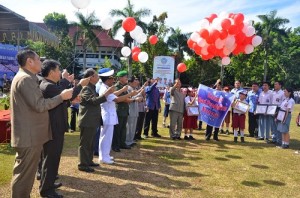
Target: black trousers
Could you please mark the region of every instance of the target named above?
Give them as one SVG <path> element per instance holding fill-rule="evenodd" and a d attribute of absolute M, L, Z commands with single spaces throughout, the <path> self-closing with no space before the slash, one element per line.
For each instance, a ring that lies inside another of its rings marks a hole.
<path fill-rule="evenodd" d="M 211 137 L 213 129 L 214 128 L 214 133 L 213 139 L 217 140 L 218 138 L 219 128 L 216 128 L 215 126 L 215 129 L 213 126 L 207 125 L 206 132 L 206 138 L 208 141 Z"/>
<path fill-rule="evenodd" d="M 59 165 L 63 147 L 64 139 L 64 132 L 61 132 L 58 134 L 54 136 L 53 139 L 44 144 L 43 149 L 42 155 L 43 159 L 42 161 L 41 178 L 39 190 L 41 195 L 43 196 L 44 195 L 51 194 L 55 191 L 54 186 L 55 181 L 56 177 L 58 174 Z"/>
<path fill-rule="evenodd" d="M 248 112 L 248 126 L 249 124 L 248 129 L 250 137 L 251 136 L 256 136 L 259 135 L 254 133 L 258 131 L 258 115 L 253 114 L 255 113 Z"/>
<path fill-rule="evenodd" d="M 78 115 L 79 109 L 71 107 L 71 113 L 70 128 L 71 130 L 76 131 L 76 119 Z"/>
<path fill-rule="evenodd" d="M 128 146 L 125 143 L 126 139 L 126 135 L 127 129 L 126 125 L 127 125 L 128 116 L 118 116 L 118 124 L 114 126 L 113 138 L 112 143 L 112 149 L 119 149 L 122 147 Z"/>
<path fill-rule="evenodd" d="M 137 122 L 136 130 L 135 135 L 135 139 L 137 138 L 141 138 L 141 134 L 143 129 L 143 127 L 145 116 L 145 112 L 139 112 L 139 114 Z"/>
<path fill-rule="evenodd" d="M 148 133 L 150 128 L 150 121 L 152 124 L 152 131 L 151 135 L 156 135 L 158 131 L 157 129 L 158 117 L 158 110 L 152 110 L 150 108 L 146 114 L 144 126 L 144 135 L 147 135 L 148 137 Z"/>

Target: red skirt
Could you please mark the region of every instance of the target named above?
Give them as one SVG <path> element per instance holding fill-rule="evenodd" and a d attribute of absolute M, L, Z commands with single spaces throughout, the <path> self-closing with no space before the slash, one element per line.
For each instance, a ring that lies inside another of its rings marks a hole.
<path fill-rule="evenodd" d="M 186 112 L 186 110 L 184 114 L 183 127 L 185 129 L 192 129 L 190 128 L 194 129 L 198 128 L 197 124 L 198 116 L 188 116 Z"/>

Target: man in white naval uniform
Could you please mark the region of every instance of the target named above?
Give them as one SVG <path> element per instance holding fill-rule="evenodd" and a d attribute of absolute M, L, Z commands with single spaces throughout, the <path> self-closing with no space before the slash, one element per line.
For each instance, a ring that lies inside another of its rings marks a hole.
<path fill-rule="evenodd" d="M 137 93 L 134 91 L 128 94 L 118 97 L 122 92 L 126 92 L 129 86 L 124 86 L 123 88 L 107 96 L 107 101 L 101 104 L 101 113 L 103 122 L 103 126 L 102 126 L 100 131 L 99 146 L 99 159 L 100 163 L 110 164 L 114 163 L 113 159 L 110 155 L 111 146 L 112 142 L 113 135 L 114 125 L 118 124 L 118 118 L 117 116 L 115 102 L 119 102 L 127 100 L 133 95 Z M 113 75 L 115 71 L 108 68 L 103 68 L 99 70 L 99 75 L 102 81 L 100 86 L 99 93 L 100 94 L 104 93 L 108 88 L 114 84 L 114 80 Z"/>

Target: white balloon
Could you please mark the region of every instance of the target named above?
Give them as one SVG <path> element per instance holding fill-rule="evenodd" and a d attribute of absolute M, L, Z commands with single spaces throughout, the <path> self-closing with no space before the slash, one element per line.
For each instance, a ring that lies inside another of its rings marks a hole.
<path fill-rule="evenodd" d="M 128 57 L 131 53 L 131 49 L 129 47 L 125 46 L 121 49 L 121 53 L 124 57 Z"/>
<path fill-rule="evenodd" d="M 197 44 L 201 47 L 205 47 L 203 46 L 207 45 L 206 40 L 200 37 L 197 41 Z"/>
<path fill-rule="evenodd" d="M 248 54 L 252 53 L 254 50 L 254 49 L 253 45 L 247 44 L 249 45 L 246 45 L 245 49 L 245 53 Z"/>
<path fill-rule="evenodd" d="M 262 38 L 261 37 L 256 35 L 256 37 L 255 35 L 252 40 L 252 44 L 255 48 L 256 47 L 262 43 Z"/>
<path fill-rule="evenodd" d="M 220 39 L 219 37 L 215 42 L 215 45 L 217 49 L 222 49 L 224 47 L 225 43 L 225 41 Z"/>
<path fill-rule="evenodd" d="M 227 12 L 223 11 L 218 15 L 219 18 L 224 19 L 229 17 L 229 14 Z"/>
<path fill-rule="evenodd" d="M 130 33 L 130 35 L 132 39 L 136 39 L 139 35 L 143 33 L 143 29 L 139 26 L 137 25 L 134 30 L 133 29 Z"/>
<path fill-rule="evenodd" d="M 204 46 L 201 50 L 201 54 L 204 55 L 208 55 L 207 46 L 208 45 Z"/>
<path fill-rule="evenodd" d="M 71 2 L 75 8 L 76 7 L 78 9 L 82 9 L 86 8 L 89 4 L 91 0 L 71 0 Z"/>
<path fill-rule="evenodd" d="M 233 47 L 235 43 L 235 37 L 232 35 L 231 35 L 227 37 L 225 41 L 225 47 L 229 49 Z"/>
<path fill-rule="evenodd" d="M 228 57 L 223 57 L 221 63 L 223 64 L 221 65 L 226 65 L 230 64 L 230 58 Z"/>
<path fill-rule="evenodd" d="M 139 43 L 142 44 L 146 42 L 147 40 L 147 35 L 145 33 L 141 33 L 141 34 L 137 36 L 135 40 Z"/>
<path fill-rule="evenodd" d="M 255 34 L 255 28 L 252 26 L 248 26 L 246 32 L 246 36 L 249 37 L 250 37 Z"/>
<path fill-rule="evenodd" d="M 206 19 L 202 19 L 200 22 L 200 29 L 207 28 L 209 25 L 209 21 Z"/>
<path fill-rule="evenodd" d="M 148 59 L 148 54 L 145 52 L 140 52 L 138 56 L 138 58 L 141 63 L 145 63 Z"/>
<path fill-rule="evenodd" d="M 194 42 L 198 42 L 197 41 L 200 37 L 199 33 L 197 32 L 193 32 L 190 37 L 192 41 L 193 40 Z"/>
<path fill-rule="evenodd" d="M 231 52 L 230 50 L 225 47 L 224 46 L 223 51 L 224 55 L 228 56 Z"/>
<path fill-rule="evenodd" d="M 108 17 L 104 19 L 100 22 L 101 27 L 106 30 L 108 30 L 112 28 L 113 26 L 113 21 L 111 17 Z"/>

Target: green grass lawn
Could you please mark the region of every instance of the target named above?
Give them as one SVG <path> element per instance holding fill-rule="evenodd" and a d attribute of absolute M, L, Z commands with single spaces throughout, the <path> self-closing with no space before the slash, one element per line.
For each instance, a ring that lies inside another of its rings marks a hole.
<path fill-rule="evenodd" d="M 77 170 L 77 148 L 79 140 L 79 133 L 66 133 L 65 145 L 59 172 L 61 181 L 65 185 L 58 191 L 67 197 L 176 197 L 180 198 L 199 197 L 300 197 L 300 155 L 296 155 L 294 151 L 300 148 L 300 128 L 295 125 L 296 114 L 300 112 L 300 105 L 296 105 L 292 120 L 290 132 L 291 138 L 290 149 L 284 150 L 276 148 L 272 145 L 246 137 L 246 144 L 233 142 L 233 135 L 220 135 L 221 142 L 204 141 L 204 130 L 195 132 L 196 141 L 173 141 L 168 138 L 168 128 L 161 128 L 162 117 L 159 118 L 159 132 L 164 138 L 151 138 L 139 142 L 137 146 L 130 150 L 124 150 L 120 153 L 112 153 L 116 160 L 115 165 L 102 165 L 92 174 L 82 173 Z M 11 177 L 14 158 L 14 152 L 6 145 L 1 145 L 0 150 L 0 197 L 9 197 L 9 184 Z M 38 197 L 38 182 L 35 182 L 31 197 Z"/>

